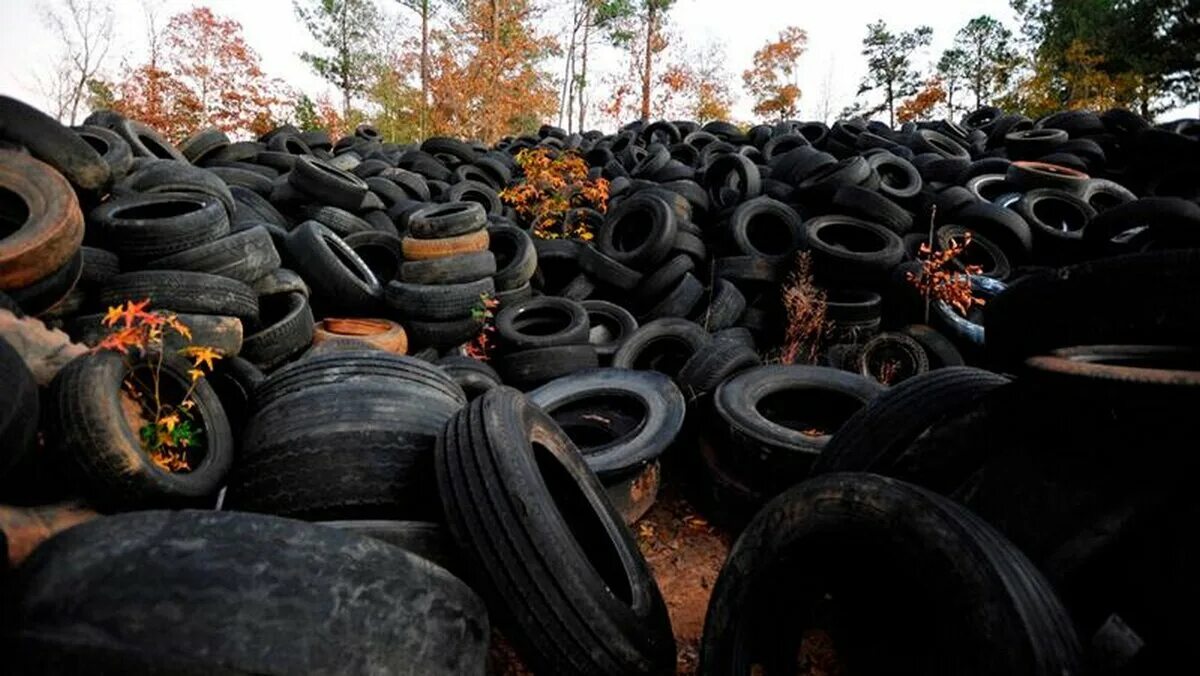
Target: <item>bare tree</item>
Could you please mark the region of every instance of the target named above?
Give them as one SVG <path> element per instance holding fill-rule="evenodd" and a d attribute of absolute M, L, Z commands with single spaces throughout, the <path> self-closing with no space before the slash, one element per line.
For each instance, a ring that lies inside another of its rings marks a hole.
<path fill-rule="evenodd" d="M 829 123 L 833 111 L 834 83 L 834 79 L 836 68 L 836 58 L 831 54 L 827 70 L 822 80 L 816 111 L 819 115 L 822 122 Z"/>
<path fill-rule="evenodd" d="M 43 8 L 43 19 L 59 40 L 62 48 L 61 59 L 49 81 L 43 83 L 43 88 L 57 106 L 57 117 L 63 121 L 75 126 L 82 106 L 86 103 L 89 93 L 89 83 L 96 78 L 108 55 L 112 43 L 114 23 L 114 12 L 107 0 L 59 0 L 55 7 Z"/>

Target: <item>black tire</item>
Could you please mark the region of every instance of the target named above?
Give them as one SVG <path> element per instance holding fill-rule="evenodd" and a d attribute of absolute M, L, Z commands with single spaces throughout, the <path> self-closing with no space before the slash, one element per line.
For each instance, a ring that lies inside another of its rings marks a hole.
<path fill-rule="evenodd" d="M 881 323 L 882 301 L 880 294 L 870 291 L 847 289 L 831 289 L 826 291 L 826 319 L 828 323 L 825 341 L 832 344 L 841 343 L 860 343 L 877 333 Z"/>
<path fill-rule="evenodd" d="M 902 328 L 899 332 L 915 340 L 925 351 L 930 363 L 930 371 L 947 367 L 964 366 L 965 361 L 961 353 L 949 339 L 935 329 L 926 325 L 914 324 Z"/>
<path fill-rule="evenodd" d="M 1096 211 L 1083 199 L 1077 195 L 1056 190 L 1036 189 L 1028 192 L 1012 207 L 1028 224 L 1033 234 L 1035 259 L 1056 263 L 1075 262 L 1085 255 L 1083 236 L 1086 227 L 1096 215 Z"/>
<path fill-rule="evenodd" d="M 206 380 L 217 395 L 225 411 L 235 438 L 240 439 L 252 403 L 254 390 L 265 378 L 261 370 L 245 359 L 239 356 L 224 358 L 216 364 L 216 368 L 206 376 Z"/>
<path fill-rule="evenodd" d="M 375 232 L 374 227 L 366 221 L 343 209 L 321 205 L 307 205 L 298 210 L 299 214 L 306 220 L 314 220 L 324 225 L 340 237 L 345 237 L 355 233 L 364 232 Z"/>
<path fill-rule="evenodd" d="M 1016 160 L 1032 160 L 1050 154 L 1056 147 L 1065 143 L 1070 139 L 1066 131 L 1053 129 L 1030 129 L 1010 131 L 1004 136 L 1004 144 L 1011 159 Z"/>
<path fill-rule="evenodd" d="M 0 96 L 0 138 L 17 143 L 27 148 L 31 155 L 51 166 L 60 173 L 73 185 L 84 191 L 98 193 L 104 191 L 111 183 L 112 176 L 109 166 L 91 145 L 56 120 L 29 105 L 7 96 Z"/>
<path fill-rule="evenodd" d="M 204 449 L 200 458 L 190 457 L 196 464 L 189 472 L 169 472 L 159 467 L 144 449 L 137 430 L 131 428 L 122 407 L 123 384 L 133 367 L 145 367 L 148 357 L 127 362 L 124 355 L 111 351 L 101 351 L 82 356 L 68 363 L 50 384 L 51 424 L 45 427 L 49 437 L 47 445 L 60 458 L 69 463 L 80 484 L 77 488 L 98 504 L 110 509 L 143 509 L 154 506 L 185 506 L 198 499 L 215 496 L 232 463 L 235 443 L 226 415 L 216 394 L 203 379 L 195 381 L 190 399 L 196 404 L 189 413 L 193 424 L 202 434 Z M 191 364 L 177 357 L 168 356 L 162 361 L 161 382 L 174 388 L 180 397 L 193 383 L 187 372 Z"/>
<path fill-rule="evenodd" d="M 1110 209 L 1092 219 L 1084 231 L 1083 236 L 1089 252 L 1098 255 L 1113 255 L 1136 252 L 1145 248 L 1152 242 L 1170 245 L 1195 246 L 1196 233 L 1200 231 L 1200 206 L 1179 198 L 1146 197 Z"/>
<path fill-rule="evenodd" d="M 140 271 L 123 273 L 112 278 L 100 289 L 99 302 L 105 306 L 116 306 L 129 301 L 150 299 L 150 309 L 163 309 L 181 313 L 224 315 L 236 317 L 247 323 L 252 323 L 259 317 L 258 297 L 246 284 L 229 278 L 204 273 L 179 271 Z"/>
<path fill-rule="evenodd" d="M 409 221 L 409 235 L 422 239 L 434 239 L 457 236 L 472 233 L 484 228 L 487 224 L 487 216 L 482 206 L 474 202 L 449 202 L 426 207 L 411 215 Z"/>
<path fill-rule="evenodd" d="M 243 448 L 229 479 L 224 507 L 237 511 L 251 511 L 311 520 L 363 519 L 424 519 L 436 516 L 436 500 L 431 492 L 433 442 L 447 419 L 466 402 L 462 391 L 442 369 L 416 359 L 369 350 L 335 352 L 309 357 L 278 370 L 257 388 L 255 409 L 243 435 Z"/>
<path fill-rule="evenodd" d="M 260 226 L 233 233 L 224 237 L 172 255 L 152 261 L 144 265 L 144 269 L 175 270 L 202 272 L 226 277 L 250 284 L 280 268 L 281 260 L 266 229 Z"/>
<path fill-rule="evenodd" d="M 1010 382 L 1007 378 L 981 369 L 961 366 L 940 369 L 919 375 L 885 391 L 852 416 L 831 439 L 811 469 L 814 474 L 849 471 L 866 472 L 894 476 L 894 464 L 900 456 L 922 433 L 940 422 L 971 410 L 985 396 Z"/>
<path fill-rule="evenodd" d="M 480 204 L 488 215 L 502 215 L 504 206 L 495 190 L 486 184 L 474 181 L 462 181 L 452 185 L 445 195 L 443 202 L 474 202 Z"/>
<path fill-rule="evenodd" d="M 877 153 L 868 157 L 868 164 L 880 176 L 880 184 L 878 190 L 884 196 L 897 200 L 909 200 L 916 197 L 920 193 L 924 183 L 920 173 L 912 163 L 891 153 Z"/>
<path fill-rule="evenodd" d="M 903 334 L 886 332 L 876 335 L 864 343 L 856 352 L 854 362 L 854 370 L 886 386 L 890 386 L 929 371 L 928 357 L 923 347 L 913 339 Z"/>
<path fill-rule="evenodd" d="M 495 369 L 484 362 L 473 358 L 461 355 L 451 355 L 437 360 L 435 363 L 446 371 L 451 377 L 463 390 L 468 401 L 473 400 L 488 390 L 502 385 L 502 379 Z"/>
<path fill-rule="evenodd" d="M 673 289 L 677 287 L 684 277 L 695 269 L 695 262 L 691 257 L 684 254 L 675 256 L 660 266 L 653 272 L 645 275 L 633 294 L 635 305 L 646 306 L 652 305 Z"/>
<path fill-rule="evenodd" d="M 675 649 L 665 605 L 646 564 L 619 515 L 603 495 L 603 488 L 554 421 L 510 388 L 498 388 L 477 399 L 449 422 L 437 448 L 436 476 L 450 531 L 462 550 L 499 623 L 536 670 L 545 673 L 661 674 L 675 668 Z M 529 440 L 534 428 L 539 438 L 536 446 Z"/>
<path fill-rule="evenodd" d="M 368 520 L 346 520 L 318 522 L 322 526 L 335 528 L 350 533 L 370 538 L 404 550 L 456 574 L 461 570 L 461 561 L 455 545 L 444 525 L 433 522 L 410 521 Z"/>
<path fill-rule="evenodd" d="M 269 197 L 273 188 L 272 178 L 276 173 L 266 169 L 264 173 L 240 167 L 209 166 L 207 170 L 218 177 L 229 187 L 238 186 L 243 187 L 264 197 Z"/>
<path fill-rule="evenodd" d="M 759 258 L 748 256 L 732 256 L 714 259 L 715 277 L 726 279 L 736 284 L 761 285 L 775 284 L 785 276 L 785 266 L 775 265 Z"/>
<path fill-rule="evenodd" d="M 978 517 L 957 504 L 909 484 L 867 474 L 833 474 L 807 481 L 773 500 L 740 535 L 718 579 L 708 609 L 700 653 L 700 674 L 711 676 L 751 672 L 755 664 L 767 673 L 794 669 L 804 636 L 837 642 L 839 657 L 870 672 L 887 672 L 904 663 L 915 673 L 1060 675 L 1081 673 L 1080 649 L 1071 620 L 1048 583 L 1021 552 Z M 892 563 L 883 571 L 876 564 L 883 559 Z"/>
<path fill-rule="evenodd" d="M 704 168 L 704 182 L 714 209 L 728 208 L 750 200 L 760 195 L 762 191 L 762 181 L 758 166 L 748 158 L 736 153 L 729 153 L 718 156 Z"/>
<path fill-rule="evenodd" d="M 132 150 L 126 141 L 110 129 L 102 127 L 85 125 L 72 128 L 75 133 L 92 147 L 99 154 L 109 168 L 113 182 L 120 181 L 128 172 L 132 166 L 133 160 Z"/>
<path fill-rule="evenodd" d="M 354 314 L 368 317 L 380 307 L 383 289 L 374 274 L 362 259 L 340 238 L 327 228 L 314 221 L 308 221 L 293 231 L 287 242 L 287 248 L 298 271 L 310 286 L 315 310 L 323 314 L 328 309 L 341 315 Z"/>
<path fill-rule="evenodd" d="M 219 177 L 207 170 L 184 163 L 167 160 L 151 160 L 139 166 L 135 166 L 132 172 L 114 187 L 114 193 L 121 194 L 132 192 L 144 194 L 175 193 L 194 195 L 204 195 L 218 199 L 224 207 L 228 215 L 232 215 L 237 208 L 229 188 Z"/>
<path fill-rule="evenodd" d="M 720 341 L 714 340 L 707 348 L 696 353 L 686 362 L 680 371 L 677 378 L 681 388 L 690 399 L 709 393 L 730 377 L 744 370 L 761 365 L 761 359 L 753 348 L 740 342 L 724 340 Z"/>
<path fill-rule="evenodd" d="M 1012 265 L 1022 265 L 1028 261 L 1033 250 L 1033 238 L 1029 224 L 1014 211 L 994 204 L 976 201 L 958 210 L 950 220 L 956 225 L 960 225 L 976 231 L 997 245 Z"/>
<path fill-rule="evenodd" d="M 5 385 L 0 391 L 0 483 L 6 483 L 10 471 L 37 448 L 37 437 L 40 405 L 38 384 L 19 353 L 4 339 L 0 336 L 0 372 L 5 373 Z"/>
<path fill-rule="evenodd" d="M 738 322 L 746 310 L 747 304 L 746 298 L 738 288 L 731 281 L 718 277 L 713 280 L 710 290 L 706 294 L 706 302 L 700 312 L 695 313 L 694 320 L 709 333 L 715 333 L 733 326 Z"/>
<path fill-rule="evenodd" d="M 1056 189 L 1080 195 L 1086 188 L 1089 178 L 1087 174 L 1067 167 L 1039 162 L 1017 161 L 1010 165 L 1006 174 L 1006 181 L 1018 191 L 1028 191 L 1043 188 Z"/>
<path fill-rule="evenodd" d="M 392 232 L 372 231 L 354 233 L 345 237 L 343 241 L 359 256 L 380 282 L 384 284 L 397 278 L 403 262 L 402 240 Z"/>
<path fill-rule="evenodd" d="M 885 389 L 880 384 L 863 376 L 826 367 L 774 365 L 748 369 L 723 382 L 713 393 L 715 416 L 711 422 L 718 429 L 710 436 L 726 440 L 720 453 L 742 473 L 771 495 L 806 477 L 828 441 L 851 416 Z"/>
<path fill-rule="evenodd" d="M 528 393 L 529 400 L 551 417 L 578 448 L 588 466 L 605 485 L 638 472 L 657 459 L 672 445 L 683 426 L 686 412 L 686 402 L 679 388 L 667 377 L 659 373 L 621 369 L 595 369 L 563 376 Z"/>
<path fill-rule="evenodd" d="M 835 193 L 832 204 L 834 210 L 840 213 L 864 219 L 884 226 L 901 236 L 906 234 L 913 229 L 913 218 L 911 213 L 880 193 L 857 186 L 843 186 Z"/>
<path fill-rule="evenodd" d="M 703 328 L 694 322 L 677 318 L 665 318 L 652 321 L 641 326 L 625 340 L 614 356 L 612 366 L 620 368 L 657 371 L 674 378 L 691 357 L 708 346 L 712 339 Z"/>
<path fill-rule="evenodd" d="M 960 271 L 965 271 L 966 264 L 964 260 L 980 267 L 979 275 L 1005 281 L 1012 273 L 1012 266 L 1007 256 L 1001 248 L 987 237 L 969 228 L 956 225 L 948 225 L 938 228 L 935 234 L 935 249 L 941 251 L 949 249 L 952 245 L 964 242 L 967 234 L 971 235 L 971 241 L 960 258 L 955 258 L 949 265 Z"/>
<path fill-rule="evenodd" d="M 881 225 L 844 216 L 825 216 L 808 220 L 806 224 L 806 239 L 812 258 L 814 275 L 821 284 L 851 288 L 882 283 L 888 278 L 892 270 L 904 260 L 904 244 L 896 233 Z"/>
<path fill-rule="evenodd" d="M 550 297 L 535 297 L 527 300 L 502 306 L 495 319 L 497 338 L 502 347 L 514 351 L 569 345 L 587 345 L 590 326 L 586 309 L 578 302 L 566 298 Z"/>
<path fill-rule="evenodd" d="M 579 266 L 592 279 L 609 287 L 623 291 L 631 291 L 639 285 L 643 278 L 642 274 L 620 263 L 601 252 L 593 246 L 585 246 L 580 249 L 579 258 Z"/>
<path fill-rule="evenodd" d="M 636 331 L 638 324 L 632 314 L 622 307 L 611 302 L 600 300 L 586 300 L 581 303 L 587 313 L 589 324 L 588 341 L 596 351 L 599 358 L 603 361 L 611 359 L 626 339 Z"/>
<path fill-rule="evenodd" d="M 1137 196 L 1131 191 L 1122 185 L 1111 180 L 1092 178 L 1088 182 L 1081 196 L 1096 212 L 1102 212 L 1137 200 Z"/>
<path fill-rule="evenodd" d="M 703 297 L 705 292 L 704 285 L 694 276 L 690 273 L 686 273 L 676 286 L 651 307 L 639 316 L 639 322 L 644 323 L 658 319 L 672 317 L 686 317 L 691 316 Z"/>
<path fill-rule="evenodd" d="M 288 175 L 288 182 L 296 189 L 328 205 L 351 211 L 359 210 L 368 192 L 368 187 L 363 180 L 330 164 L 312 157 L 301 156 L 297 158 L 294 168 Z"/>
<path fill-rule="evenodd" d="M 858 156 L 852 156 L 834 163 L 823 166 L 807 176 L 796 186 L 796 193 L 799 198 L 818 205 L 828 205 L 841 187 L 851 185 L 870 187 L 872 176 L 877 187 L 879 180 L 878 175 L 866 159 Z"/>
<path fill-rule="evenodd" d="M 219 129 L 214 127 L 207 127 L 192 134 L 179 145 L 178 149 L 191 164 L 201 164 L 211 154 L 228 146 L 231 142 L 227 135 Z"/>
<path fill-rule="evenodd" d="M 734 247 L 743 255 L 759 257 L 772 263 L 788 261 L 804 242 L 804 230 L 800 216 L 789 206 L 768 197 L 758 197 L 739 205 L 730 217 L 729 230 Z"/>
<path fill-rule="evenodd" d="M 246 336 L 242 344 L 241 356 L 259 368 L 269 372 L 309 348 L 313 341 L 314 327 L 314 318 L 306 297 L 299 292 L 289 292 L 260 297 L 260 329 Z"/>
<path fill-rule="evenodd" d="M 1087 344 L 1130 345 L 1186 345 L 1200 343 L 1200 325 L 1189 310 L 1194 299 L 1200 296 L 1200 250 L 1179 250 L 1132 255 L 1100 260 L 1069 267 L 1050 273 L 1029 276 L 1016 282 L 984 307 L 987 355 L 998 365 L 1010 365 L 1053 349 Z M 1113 298 L 1136 298 L 1138 302 L 1113 304 Z"/>
<path fill-rule="evenodd" d="M 618 262 L 639 270 L 649 269 L 666 258 L 670 252 L 678 230 L 675 214 L 661 197 L 652 193 L 641 192 L 624 199 L 608 213 L 596 239 L 596 245 L 600 251 Z"/>
<path fill-rule="evenodd" d="M 231 222 L 236 229 L 244 229 L 260 223 L 267 223 L 277 226 L 286 230 L 291 228 L 291 224 L 269 201 L 256 193 L 240 186 L 231 186 L 230 191 L 235 203 L 235 210 L 231 218 Z"/>
<path fill-rule="evenodd" d="M 95 208 L 88 217 L 89 229 L 93 230 L 95 243 L 117 254 L 121 260 L 136 264 L 180 252 L 220 238 L 229 233 L 230 226 L 227 213 L 220 201 L 211 197 L 195 194 L 164 194 L 138 195 L 134 194 L 114 198 Z"/>
<path fill-rule="evenodd" d="M 10 637 L 19 654 L 12 667 L 21 673 L 74 673 L 175 674 L 370 672 L 382 664 L 402 664 L 423 674 L 483 673 L 490 630 L 483 602 L 464 584 L 449 573 L 391 545 L 323 526 L 257 515 L 193 511 L 156 511 L 107 517 L 74 527 L 37 550 L 21 571 L 21 591 L 12 608 L 21 630 Z M 159 641 L 163 631 L 188 635 L 192 640 L 164 654 Z M 285 640 L 291 649 L 279 653 L 263 646 Z M 242 641 L 249 634 L 259 635 L 264 642 Z"/>
<path fill-rule="evenodd" d="M 496 368 L 505 384 L 523 391 L 528 391 L 555 379 L 583 370 L 599 367 L 597 351 L 590 345 L 571 344 L 507 352 L 496 359 Z"/>
<path fill-rule="evenodd" d="M 507 225 L 494 225 L 489 228 L 489 248 L 496 260 L 495 284 L 498 291 L 511 291 L 528 284 L 538 268 L 538 256 L 530 236 L 515 226 Z"/>
<path fill-rule="evenodd" d="M 164 137 L 155 130 L 147 125 L 133 120 L 125 120 L 118 124 L 114 130 L 128 142 L 136 157 L 155 158 L 187 164 L 188 160 L 179 150 Z"/>
<path fill-rule="evenodd" d="M 92 288 L 100 286 L 114 276 L 120 273 L 120 265 L 118 256 L 111 252 L 98 248 L 85 246 L 80 249 L 82 254 L 83 264 L 82 272 L 78 282 L 79 286 L 86 288 Z"/>
<path fill-rule="evenodd" d="M 251 285 L 256 294 L 260 297 L 293 292 L 302 294 L 307 298 L 310 294 L 310 290 L 302 278 L 292 270 L 284 268 L 280 268 L 257 280 Z"/>
<path fill-rule="evenodd" d="M 83 266 L 82 251 L 78 251 L 68 261 L 45 277 L 27 286 L 6 289 L 5 293 L 27 314 L 38 315 L 45 313 L 67 297 L 75 287 L 82 274 Z"/>
<path fill-rule="evenodd" d="M 496 273 L 496 258 L 490 251 L 481 251 L 444 258 L 405 262 L 401 264 L 398 277 L 401 281 L 411 284 L 432 284 L 437 285 L 470 283 L 493 277 Z"/>
<path fill-rule="evenodd" d="M 411 319 L 404 321 L 404 327 L 413 346 L 428 348 L 436 348 L 430 361 L 436 360 L 439 350 L 460 346 L 470 341 L 480 334 L 484 327 L 482 319 L 469 316 L 464 318 L 447 321 L 430 321 Z"/>
<path fill-rule="evenodd" d="M 173 331 L 166 331 L 163 338 L 164 350 L 169 353 L 176 353 L 191 345 L 213 347 L 224 357 L 231 357 L 240 354 L 244 341 L 245 329 L 240 319 L 228 316 L 180 313 L 175 316 L 191 333 L 191 338 L 185 338 Z M 94 347 L 119 327 L 106 327 L 103 323 L 104 314 L 81 314 L 68 319 L 65 327 L 73 341 Z"/>
<path fill-rule="evenodd" d="M 453 320 L 470 316 L 475 309 L 482 309 L 482 296 L 494 294 L 494 284 L 489 276 L 476 281 L 457 284 L 427 285 L 392 281 L 386 287 L 384 293 L 387 304 L 405 318 L 415 318 L 425 320 Z"/>

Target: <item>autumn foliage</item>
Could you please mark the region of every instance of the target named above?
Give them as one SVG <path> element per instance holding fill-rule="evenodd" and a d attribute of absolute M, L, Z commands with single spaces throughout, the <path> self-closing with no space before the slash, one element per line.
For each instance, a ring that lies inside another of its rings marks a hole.
<path fill-rule="evenodd" d="M 963 254 L 971 242 L 971 235 L 968 231 L 961 239 L 952 239 L 949 246 L 944 250 L 935 252 L 929 243 L 921 243 L 918 256 L 921 266 L 920 273 L 907 272 L 906 280 L 921 292 L 927 303 L 932 300 L 944 302 L 965 317 L 972 306 L 983 306 L 985 301 L 973 295 L 970 282 L 970 275 L 979 275 L 983 270 L 977 265 L 959 265 L 956 259 Z M 956 265 L 962 268 L 961 272 L 954 269 Z"/>
<path fill-rule="evenodd" d="M 902 102 L 896 111 L 897 121 L 904 123 L 920 119 L 929 119 L 937 106 L 947 100 L 947 93 L 941 79 L 935 76 L 929 79 L 918 93 L 913 97 Z"/>
<path fill-rule="evenodd" d="M 144 449 L 155 464 L 166 471 L 177 472 L 190 470 L 188 450 L 201 442 L 201 430 L 193 426 L 192 411 L 195 405 L 192 395 L 198 382 L 214 369 L 214 362 L 222 357 L 219 351 L 207 346 L 188 345 L 179 352 L 194 362 L 188 373 L 190 384 L 178 401 L 166 401 L 161 384 L 161 375 L 165 353 L 164 342 L 167 332 L 172 332 L 186 340 L 191 341 L 191 330 L 173 314 L 148 310 L 149 300 L 131 301 L 109 308 L 101 322 L 112 331 L 97 345 L 96 350 L 112 350 L 127 356 L 127 376 L 122 386 L 131 399 L 137 402 L 140 415 L 146 422 L 137 430 Z M 149 361 L 150 382 L 142 381 L 135 367 L 144 359 Z"/>
<path fill-rule="evenodd" d="M 499 307 L 499 300 L 487 293 L 482 293 L 479 302 L 472 310 L 472 318 L 481 323 L 480 333 L 465 346 L 465 355 L 480 361 L 489 361 L 495 345 L 493 338 L 495 331 L 494 319 L 495 313 Z"/>
<path fill-rule="evenodd" d="M 779 352 L 779 362 L 785 364 L 801 364 L 814 363 L 821 347 L 822 340 L 828 328 L 826 292 L 814 285 L 811 258 L 807 251 L 797 254 L 795 266 L 786 279 L 781 289 L 781 299 L 786 321 L 783 342 Z"/>
<path fill-rule="evenodd" d="M 501 200 L 513 207 L 523 222 L 531 227 L 535 236 L 549 239 L 572 237 L 586 241 L 592 239 L 593 234 L 584 223 L 568 223 L 566 216 L 571 209 L 585 207 L 604 213 L 607 208 L 609 184 L 605 178 L 589 179 L 587 163 L 575 152 L 558 152 L 547 148 L 523 149 L 515 159 L 525 175 L 521 181 L 500 193 Z"/>
<path fill-rule="evenodd" d="M 801 91 L 797 83 L 798 61 L 805 51 L 807 43 L 807 32 L 798 27 L 790 26 L 781 31 L 776 40 L 767 43 L 754 54 L 752 67 L 743 73 L 743 80 L 746 88 L 754 98 L 754 113 L 764 117 L 784 119 L 797 116 Z"/>

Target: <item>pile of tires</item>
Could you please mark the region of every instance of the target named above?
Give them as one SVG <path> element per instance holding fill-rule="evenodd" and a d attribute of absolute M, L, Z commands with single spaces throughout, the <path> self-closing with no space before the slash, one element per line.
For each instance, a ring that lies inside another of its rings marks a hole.
<path fill-rule="evenodd" d="M 107 516 L 55 536 L 12 572 L 3 630 L 28 670 L 481 673 L 493 623 L 538 673 L 663 674 L 675 668 L 675 651 L 666 604 L 629 530 L 671 483 L 738 540 L 714 589 L 700 652 L 701 674 L 794 670 L 833 660 L 855 671 L 889 671 L 900 662 L 916 673 L 1152 673 L 1197 655 L 1186 627 L 1173 620 L 1197 600 L 1186 574 L 1198 548 L 1188 527 L 1199 506 L 1190 492 L 1200 332 L 1193 300 L 1200 294 L 1200 125 L 1188 121 L 1154 126 L 1127 111 L 1071 111 L 1034 120 L 985 108 L 961 120 L 888 125 L 860 120 L 762 125 L 661 121 L 575 135 L 551 126 L 489 146 L 442 137 L 400 146 L 364 124 L 344 138 L 284 126 L 245 142 L 208 128 L 176 145 L 141 123 L 101 110 L 73 130 L 10 98 L 0 98 L 0 373 L 0 501 L 31 506 L 78 498 Z M 100 342 L 108 308 L 139 300 L 176 315 L 222 356 L 212 374 L 193 383 L 190 364 L 168 353 L 160 358 L 168 391 L 191 390 L 205 446 L 188 472 L 169 471 L 150 460 L 129 417 L 122 385 L 160 357 L 89 349 L 38 387 L 30 347 L 58 328 L 88 347 Z M 526 149 L 577 153 L 610 190 L 603 208 L 569 210 L 592 238 L 553 237 L 521 220 L 499 194 L 524 179 L 516 156 Z M 911 281 L 930 254 L 963 246 L 958 264 L 978 300 L 967 312 L 923 297 Z M 796 304 L 817 312 L 809 351 L 784 350 L 796 336 Z M 163 628 L 187 645 L 161 649 Z"/>

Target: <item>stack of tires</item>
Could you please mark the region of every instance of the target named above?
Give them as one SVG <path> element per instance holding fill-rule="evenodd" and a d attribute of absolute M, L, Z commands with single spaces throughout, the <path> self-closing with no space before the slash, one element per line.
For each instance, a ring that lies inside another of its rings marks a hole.
<path fill-rule="evenodd" d="M 559 377 L 584 369 L 598 367 L 597 351 L 589 342 L 589 321 L 587 312 L 581 303 L 567 298 L 547 296 L 529 299 L 502 307 L 496 316 L 495 323 L 499 354 L 496 360 L 497 369 L 505 383 L 526 391 Z"/>
<path fill-rule="evenodd" d="M 422 348 L 431 347 L 440 351 L 471 341 L 482 330 L 485 302 L 496 293 L 493 278 L 497 271 L 496 258 L 488 249 L 489 239 L 486 213 L 476 202 L 450 202 L 444 204 L 423 208 L 410 216 L 408 235 L 401 241 L 404 261 L 399 268 L 399 279 L 388 282 L 385 292 L 387 303 L 404 324 L 415 345 Z"/>

